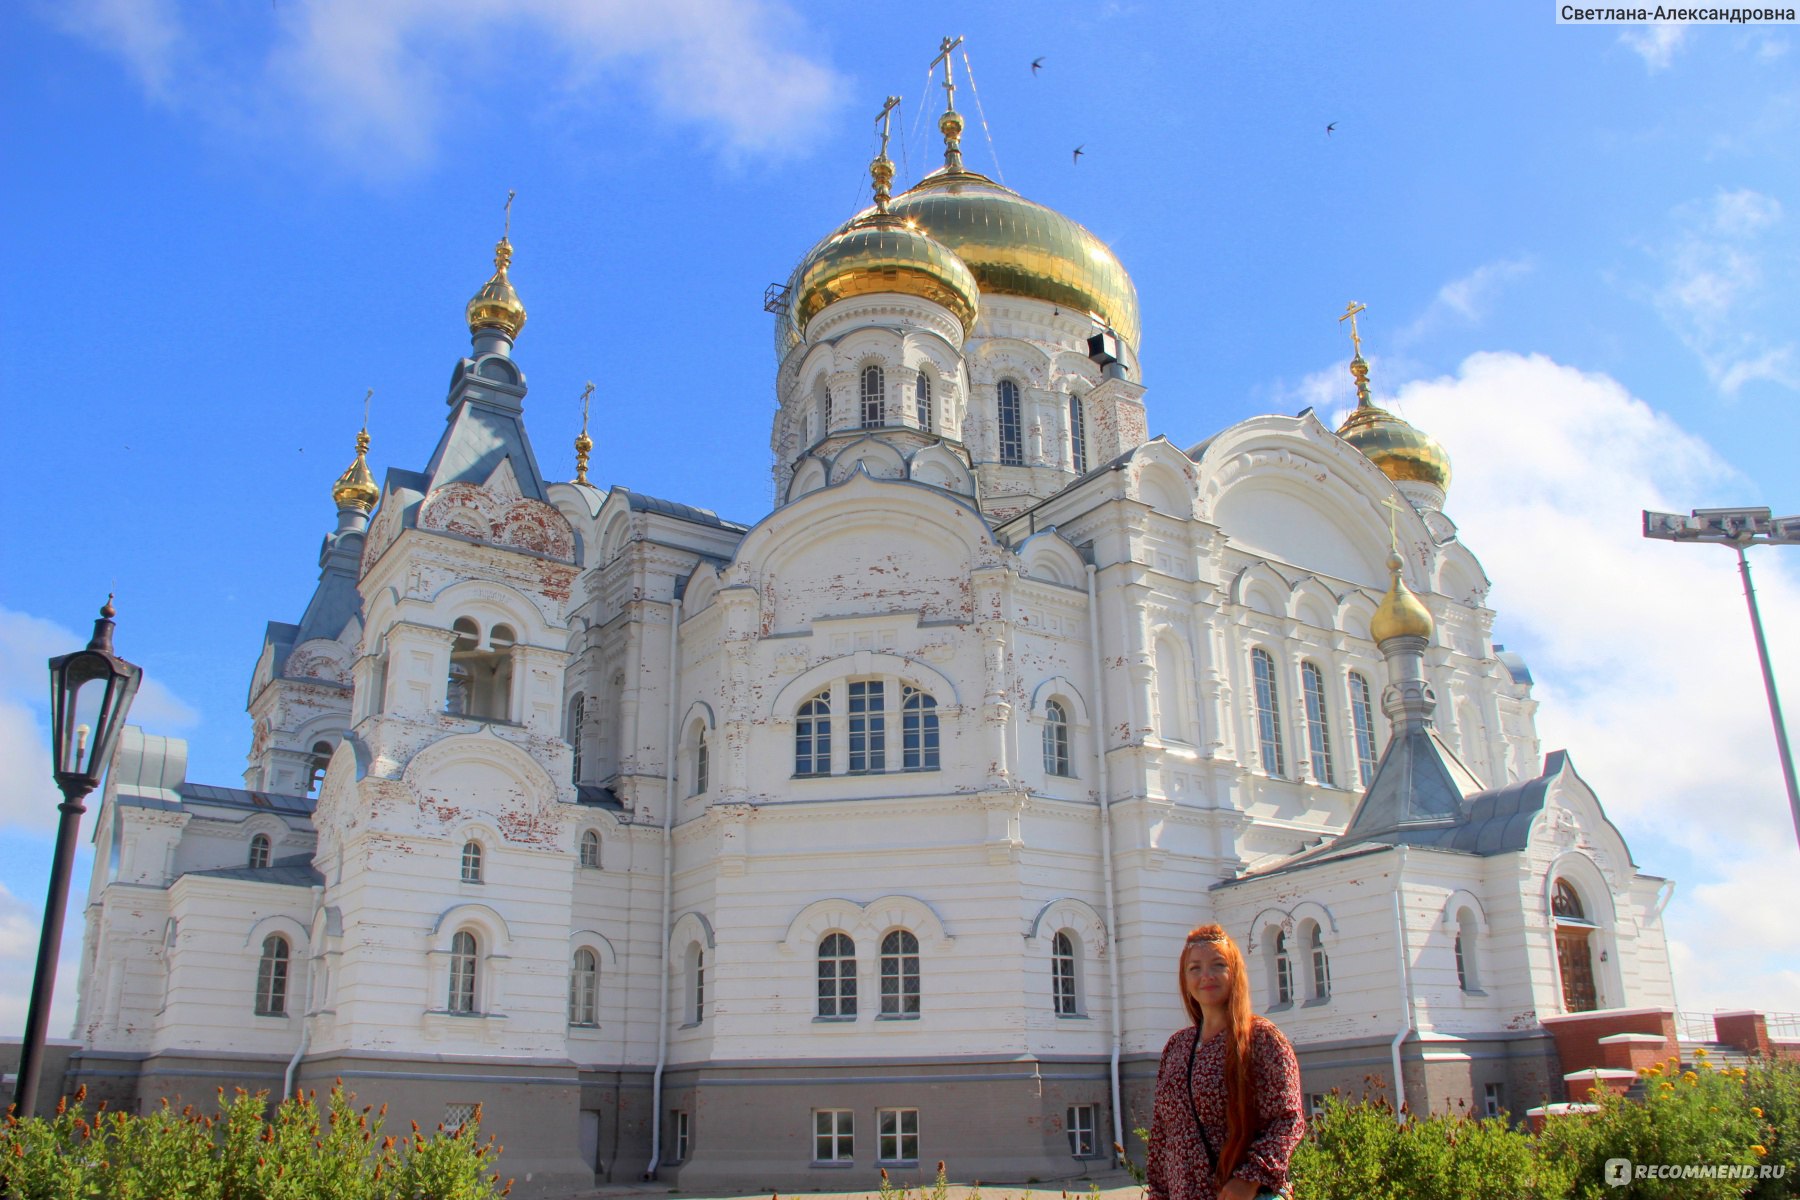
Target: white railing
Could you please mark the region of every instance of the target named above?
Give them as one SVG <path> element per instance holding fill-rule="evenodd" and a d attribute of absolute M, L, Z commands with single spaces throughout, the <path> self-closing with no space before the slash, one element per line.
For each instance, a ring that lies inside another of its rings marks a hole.
<path fill-rule="evenodd" d="M 1800 1013 L 1766 1013 L 1765 1018 L 1766 1029 L 1771 1040 L 1800 1042 Z"/>
<path fill-rule="evenodd" d="M 1704 1042 L 1710 1043 L 1716 1041 L 1716 1032 L 1712 1015 L 1677 1011 L 1674 1015 L 1677 1035 L 1680 1040 Z"/>

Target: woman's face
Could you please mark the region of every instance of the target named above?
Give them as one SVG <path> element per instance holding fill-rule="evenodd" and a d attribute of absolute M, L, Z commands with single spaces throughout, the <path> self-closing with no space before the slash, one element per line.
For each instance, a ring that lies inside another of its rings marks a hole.
<path fill-rule="evenodd" d="M 1189 996 L 1202 1007 L 1211 1007 L 1226 1004 L 1230 989 L 1230 969 L 1228 961 L 1216 943 L 1197 942 L 1186 947 L 1183 957 L 1183 980 Z"/>

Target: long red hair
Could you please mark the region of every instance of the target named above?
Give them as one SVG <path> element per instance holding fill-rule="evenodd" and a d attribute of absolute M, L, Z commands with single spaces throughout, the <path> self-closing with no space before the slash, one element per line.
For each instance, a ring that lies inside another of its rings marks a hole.
<path fill-rule="evenodd" d="M 1225 929 L 1215 923 L 1197 926 L 1187 934 L 1178 967 L 1178 984 L 1183 1003 L 1199 1037 L 1204 1013 L 1187 988 L 1184 967 L 1189 948 L 1202 942 L 1214 945 L 1229 969 L 1226 1008 L 1226 1040 L 1224 1071 L 1226 1094 L 1227 1136 L 1219 1155 L 1218 1178 L 1229 1179 L 1247 1150 L 1256 1120 L 1251 1044 L 1254 1019 L 1247 967 L 1241 950 Z"/>

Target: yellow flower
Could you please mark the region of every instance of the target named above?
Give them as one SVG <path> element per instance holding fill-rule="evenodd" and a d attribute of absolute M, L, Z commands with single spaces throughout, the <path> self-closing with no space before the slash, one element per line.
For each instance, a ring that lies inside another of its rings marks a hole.
<path fill-rule="evenodd" d="M 1674 1084 L 1672 1081 L 1665 1080 L 1660 1085 L 1661 1090 L 1670 1091 L 1674 1090 Z"/>
<path fill-rule="evenodd" d="M 1767 1148 L 1759 1144 L 1753 1144 L 1750 1149 L 1759 1157 L 1765 1157 L 1768 1153 Z"/>
<path fill-rule="evenodd" d="M 1691 1085 L 1697 1085 L 1698 1081 L 1698 1076 L 1694 1071 L 1690 1070 L 1682 1073 L 1682 1079 Z"/>
<path fill-rule="evenodd" d="M 1759 1119 L 1763 1118 L 1763 1110 L 1759 1107 L 1755 1107 L 1753 1106 L 1750 1111 L 1752 1112 L 1753 1116 Z"/>
<path fill-rule="evenodd" d="M 1696 1056 L 1703 1059 L 1709 1055 L 1709 1051 L 1704 1046 L 1695 1048 Z"/>

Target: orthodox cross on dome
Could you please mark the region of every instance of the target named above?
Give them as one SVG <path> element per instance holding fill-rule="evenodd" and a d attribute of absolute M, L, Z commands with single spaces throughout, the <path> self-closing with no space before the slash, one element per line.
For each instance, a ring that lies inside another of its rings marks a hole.
<path fill-rule="evenodd" d="M 1389 510 L 1390 540 L 1391 552 L 1397 555 L 1397 515 L 1400 510 L 1400 504 L 1390 495 L 1381 505 Z"/>
<path fill-rule="evenodd" d="M 945 166 L 948 171 L 960 172 L 964 169 L 959 139 L 964 127 L 962 117 L 955 111 L 952 51 L 962 44 L 964 38 L 959 35 L 954 38 L 946 37 L 942 39 L 938 56 L 932 60 L 931 68 L 942 62 L 945 68 L 945 77 L 942 85 L 946 92 L 946 109 L 939 121 L 939 128 L 945 139 Z"/>
<path fill-rule="evenodd" d="M 942 39 L 939 54 L 932 61 L 930 65 L 934 69 L 941 61 L 945 68 L 945 78 L 941 86 L 946 90 L 946 112 L 955 112 L 954 99 L 955 86 L 953 76 L 953 60 L 950 55 L 965 40 L 959 35 L 953 38 L 947 36 Z"/>
<path fill-rule="evenodd" d="M 366 389 L 364 404 L 364 415 L 362 425 L 363 432 L 367 432 L 370 404 L 373 393 L 373 387 Z"/>
<path fill-rule="evenodd" d="M 1345 320 L 1350 320 L 1350 333 L 1353 344 L 1354 356 L 1360 359 L 1360 339 L 1357 328 L 1356 317 L 1366 310 L 1366 305 L 1360 302 L 1351 301 L 1347 306 L 1346 310 L 1338 319 L 1340 324 Z"/>
<path fill-rule="evenodd" d="M 516 194 L 516 190 L 509 189 L 507 199 L 504 205 L 504 215 L 503 238 L 510 238 L 510 210 Z"/>
<path fill-rule="evenodd" d="M 588 434 L 589 407 L 591 398 L 595 390 L 594 383 L 587 381 L 581 394 L 582 408 L 582 421 L 581 430 L 574 442 L 576 454 L 576 475 L 574 483 L 588 485 L 587 470 L 589 457 L 593 444 Z"/>
<path fill-rule="evenodd" d="M 1345 311 L 1338 319 L 1339 323 L 1349 319 L 1354 355 L 1349 367 L 1354 380 L 1360 408 L 1373 405 L 1369 394 L 1368 367 L 1360 352 L 1360 337 L 1357 329 L 1356 318 L 1359 314 L 1366 311 L 1366 305 L 1359 302 L 1351 301 Z"/>
<path fill-rule="evenodd" d="M 877 211 L 884 214 L 888 211 L 888 202 L 891 196 L 891 186 L 894 174 L 894 165 L 887 155 L 892 112 L 901 102 L 901 96 L 889 95 L 876 119 L 881 128 L 881 143 L 878 155 L 871 163 L 870 168 Z"/>

